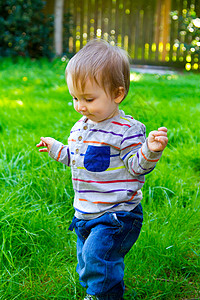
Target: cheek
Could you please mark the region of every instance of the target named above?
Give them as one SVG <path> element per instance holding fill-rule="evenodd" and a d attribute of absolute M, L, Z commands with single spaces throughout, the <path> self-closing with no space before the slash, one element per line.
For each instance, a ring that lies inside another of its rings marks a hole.
<path fill-rule="evenodd" d="M 88 111 L 92 113 L 93 112 L 96 110 L 96 106 L 92 103 L 88 103 L 86 108 L 87 110 Z"/>
<path fill-rule="evenodd" d="M 76 102 L 74 100 L 73 105 L 75 110 L 77 111 L 78 107 Z"/>
<path fill-rule="evenodd" d="M 90 110 L 93 111 L 97 111 L 102 112 L 100 111 L 105 110 L 105 105 L 101 102 L 96 102 L 92 103 L 92 105 L 90 106 Z"/>

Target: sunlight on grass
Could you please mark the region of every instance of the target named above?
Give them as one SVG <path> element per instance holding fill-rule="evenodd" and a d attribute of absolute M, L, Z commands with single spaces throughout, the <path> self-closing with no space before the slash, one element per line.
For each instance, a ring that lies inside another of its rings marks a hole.
<path fill-rule="evenodd" d="M 0 99 L 0 107 L 9 107 L 14 108 L 18 106 L 22 106 L 25 104 L 21 101 L 23 100 L 17 99 L 19 100 L 11 100 L 4 98 L 5 99 Z"/>
<path fill-rule="evenodd" d="M 0 104 L 0 186 L 1 190 L 0 207 L 0 266 L 0 292 L 0 299 L 84 299 L 85 291 L 79 285 L 76 270 L 76 233 L 67 231 L 74 213 L 72 204 L 74 193 L 72 187 L 70 169 L 51 160 L 47 154 L 41 154 L 35 146 L 39 142 L 40 136 L 51 136 L 66 144 L 72 126 L 80 117 L 74 110 L 71 98 L 67 89 L 64 73 L 66 64 L 58 60 L 50 62 L 46 60 L 34 61 L 22 59 L 17 63 L 5 58 L 1 63 L 0 80 L 1 97 Z M 125 277 L 126 289 L 124 300 L 164 299 L 168 300 L 200 298 L 200 273 L 199 258 L 200 230 L 199 226 L 200 212 L 200 198 L 199 185 L 200 168 L 199 101 L 200 97 L 199 74 L 154 75 L 131 73 L 131 81 L 129 94 L 119 107 L 146 125 L 147 134 L 162 125 L 168 127 L 169 143 L 164 154 L 152 174 L 146 176 L 146 182 L 143 189 L 144 224 L 140 238 L 126 257 Z"/>
<path fill-rule="evenodd" d="M 137 82 L 141 80 L 143 76 L 142 74 L 132 73 L 130 75 L 130 81 Z"/>

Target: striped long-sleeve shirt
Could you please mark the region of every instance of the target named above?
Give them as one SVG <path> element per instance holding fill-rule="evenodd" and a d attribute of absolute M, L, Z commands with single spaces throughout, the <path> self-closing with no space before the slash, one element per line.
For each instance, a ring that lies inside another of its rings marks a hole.
<path fill-rule="evenodd" d="M 123 211 L 129 211 L 135 208 L 140 202 L 142 198 L 142 194 L 141 189 L 145 180 L 145 175 L 152 171 L 163 152 L 153 152 L 149 150 L 146 138 L 145 126 L 138 121 L 120 111 L 120 114 L 110 119 L 94 124 L 89 123 L 86 117 L 82 117 L 72 128 L 68 141 L 68 145 L 64 145 L 56 140 L 51 148 L 50 155 L 52 158 L 65 164 L 71 167 L 73 187 L 75 193 L 74 200 L 75 216 L 80 219 L 85 219 L 87 220 L 95 218 L 106 212 Z"/>

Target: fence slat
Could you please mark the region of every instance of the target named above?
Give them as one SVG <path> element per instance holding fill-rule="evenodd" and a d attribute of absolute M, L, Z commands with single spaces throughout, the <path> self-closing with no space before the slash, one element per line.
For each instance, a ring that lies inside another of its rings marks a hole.
<path fill-rule="evenodd" d="M 73 10 L 72 14 L 74 18 L 73 19 L 74 28 L 73 31 L 73 51 L 75 54 L 76 50 L 76 33 L 77 27 L 76 29 L 77 25 L 77 0 L 74 0 L 73 3 L 74 7 L 73 5 Z"/>
<path fill-rule="evenodd" d="M 171 5 L 171 1 L 169 0 L 165 0 L 164 12 L 163 29 L 163 48 L 162 57 L 162 61 L 166 61 L 165 60 L 167 53 L 166 47 L 167 45 L 169 34 L 169 25 L 170 27 L 169 18 Z"/>
<path fill-rule="evenodd" d="M 116 0 L 115 13 L 115 41 L 116 45 L 118 43 L 119 29 L 119 8 L 118 10 L 119 6 L 119 0 Z"/>
<path fill-rule="evenodd" d="M 99 0 L 95 0 L 95 12 L 94 27 L 94 36 L 96 37 L 97 30 L 98 24 L 98 12 Z"/>
<path fill-rule="evenodd" d="M 138 59 L 138 53 L 139 43 L 138 45 L 139 37 L 139 26 L 137 26 L 136 25 L 135 30 L 135 47 L 134 47 L 135 49 L 134 54 L 134 58 L 137 59 Z M 138 25 L 139 23 L 139 10 L 137 10 L 136 13 L 136 19 L 135 17 L 136 23 Z"/>
<path fill-rule="evenodd" d="M 170 18 L 170 11 L 178 10 L 178 15 L 181 16 L 184 9 L 188 9 L 192 5 L 194 6 L 198 17 L 200 13 L 200 0 L 147 0 L 143 1 L 129 0 L 65 0 L 65 12 L 70 13 L 73 19 L 73 23 L 70 29 L 71 37 L 65 38 L 66 48 L 75 53 L 85 44 L 87 40 L 100 37 L 110 41 L 115 41 L 116 44 L 125 48 L 134 62 L 145 63 L 172 63 L 183 64 L 186 60 L 188 52 L 176 48 L 176 38 L 184 42 L 184 36 L 180 36 L 180 21 Z M 48 13 L 50 13 L 50 7 L 48 3 L 47 8 Z M 47 2 L 52 3 L 56 0 L 48 0 Z"/>
<path fill-rule="evenodd" d="M 80 0 L 80 48 L 84 47 L 83 46 L 83 35 L 84 19 L 84 4 L 82 0 Z"/>

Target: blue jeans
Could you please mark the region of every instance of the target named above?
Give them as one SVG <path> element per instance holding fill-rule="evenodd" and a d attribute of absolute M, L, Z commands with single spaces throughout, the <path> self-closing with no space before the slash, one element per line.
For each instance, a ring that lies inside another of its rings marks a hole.
<path fill-rule="evenodd" d="M 77 257 L 78 261 L 77 268 L 81 285 L 87 288 L 87 294 L 98 296 L 99 300 L 117 300 L 122 299 L 124 291 L 124 283 L 123 279 L 124 275 L 124 256 L 126 255 L 138 238 L 142 226 L 143 216 L 141 203 L 135 209 L 129 212 L 120 211 L 118 212 L 108 212 L 97 218 L 88 221 L 77 219 L 75 216 L 69 229 L 73 230 L 74 227 L 77 235 Z"/>

